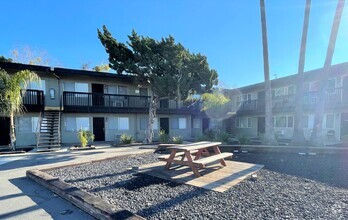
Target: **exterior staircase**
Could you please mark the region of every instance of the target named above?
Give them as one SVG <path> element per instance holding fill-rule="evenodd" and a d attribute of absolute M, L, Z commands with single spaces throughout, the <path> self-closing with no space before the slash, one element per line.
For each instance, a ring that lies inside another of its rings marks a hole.
<path fill-rule="evenodd" d="M 60 123 L 61 117 L 61 112 L 56 110 L 46 110 L 41 113 L 41 117 L 39 119 L 39 126 L 37 134 L 37 151 L 52 151 L 59 150 L 61 145 Z"/>
<path fill-rule="evenodd" d="M 228 118 L 226 121 L 226 133 L 230 134 L 232 136 L 236 136 L 237 133 L 236 128 L 236 121 L 235 117 L 231 116 L 233 117 Z"/>

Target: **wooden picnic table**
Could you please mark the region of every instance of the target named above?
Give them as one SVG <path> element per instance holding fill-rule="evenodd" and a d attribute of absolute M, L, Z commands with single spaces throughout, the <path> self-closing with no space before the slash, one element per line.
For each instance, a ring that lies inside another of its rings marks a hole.
<path fill-rule="evenodd" d="M 205 165 L 212 162 L 219 161 L 222 166 L 226 166 L 224 158 L 232 157 L 233 153 L 221 153 L 219 146 L 222 142 L 210 142 L 204 141 L 206 142 L 200 142 L 188 144 L 184 144 L 170 147 L 167 148 L 172 152 L 168 155 L 164 155 L 159 157 L 159 159 L 166 161 L 165 169 L 169 169 L 172 164 L 176 164 L 188 166 L 192 169 L 193 173 L 197 176 L 201 176 L 199 172 L 198 173 L 198 168 L 205 168 Z M 213 149 L 214 153 L 212 156 L 208 150 L 209 148 Z M 194 155 L 194 158 L 191 156 Z"/>

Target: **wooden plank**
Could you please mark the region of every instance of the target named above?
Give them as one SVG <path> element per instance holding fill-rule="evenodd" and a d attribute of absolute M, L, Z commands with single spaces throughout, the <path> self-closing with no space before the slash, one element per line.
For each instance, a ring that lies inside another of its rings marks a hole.
<path fill-rule="evenodd" d="M 170 155 L 171 154 L 168 154 L 164 155 L 158 156 L 158 159 L 162 160 L 166 160 L 169 159 Z M 175 157 L 182 156 L 186 155 L 185 154 L 185 152 L 177 152 L 175 155 Z M 198 150 L 194 150 L 196 151 L 190 151 L 191 154 L 194 154 L 198 152 Z"/>
<path fill-rule="evenodd" d="M 233 155 L 233 153 L 219 153 L 221 154 L 217 154 L 207 157 L 203 158 L 193 161 L 193 164 L 203 167 L 207 164 L 210 163 L 226 158 L 234 156 Z M 224 166 L 226 166 L 225 160 L 224 162 Z"/>
<path fill-rule="evenodd" d="M 211 147 L 220 145 L 223 143 L 219 142 L 199 142 L 197 143 L 188 144 L 184 145 L 180 145 L 172 147 L 167 148 L 169 149 L 184 150 L 188 151 L 193 150 L 197 150 Z"/>

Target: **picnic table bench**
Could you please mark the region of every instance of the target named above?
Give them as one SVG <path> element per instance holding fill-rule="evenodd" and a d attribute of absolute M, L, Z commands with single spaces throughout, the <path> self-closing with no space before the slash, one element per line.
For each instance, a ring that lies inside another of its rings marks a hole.
<path fill-rule="evenodd" d="M 218 146 L 221 145 L 221 142 L 196 142 L 198 143 L 185 144 L 169 147 L 167 148 L 172 152 L 168 155 L 159 156 L 159 159 L 167 162 L 165 166 L 166 170 L 170 168 L 171 164 L 176 164 L 189 166 L 193 172 L 197 176 L 201 176 L 197 168 L 205 168 L 207 164 L 214 162 L 219 161 L 222 166 L 227 166 L 224 159 L 227 158 L 232 157 L 233 153 L 221 153 L 221 152 Z M 215 154 L 210 154 L 208 150 L 210 148 L 212 148 Z M 194 158 L 191 156 L 194 155 Z"/>

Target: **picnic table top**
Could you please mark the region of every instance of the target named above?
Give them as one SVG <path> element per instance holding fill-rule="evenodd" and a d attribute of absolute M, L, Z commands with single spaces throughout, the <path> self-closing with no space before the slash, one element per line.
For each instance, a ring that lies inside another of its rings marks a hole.
<path fill-rule="evenodd" d="M 170 149 L 181 150 L 188 151 L 197 150 L 206 148 L 220 145 L 223 143 L 219 142 L 211 142 L 206 141 L 202 142 L 198 142 L 189 144 L 183 144 L 167 148 Z"/>

